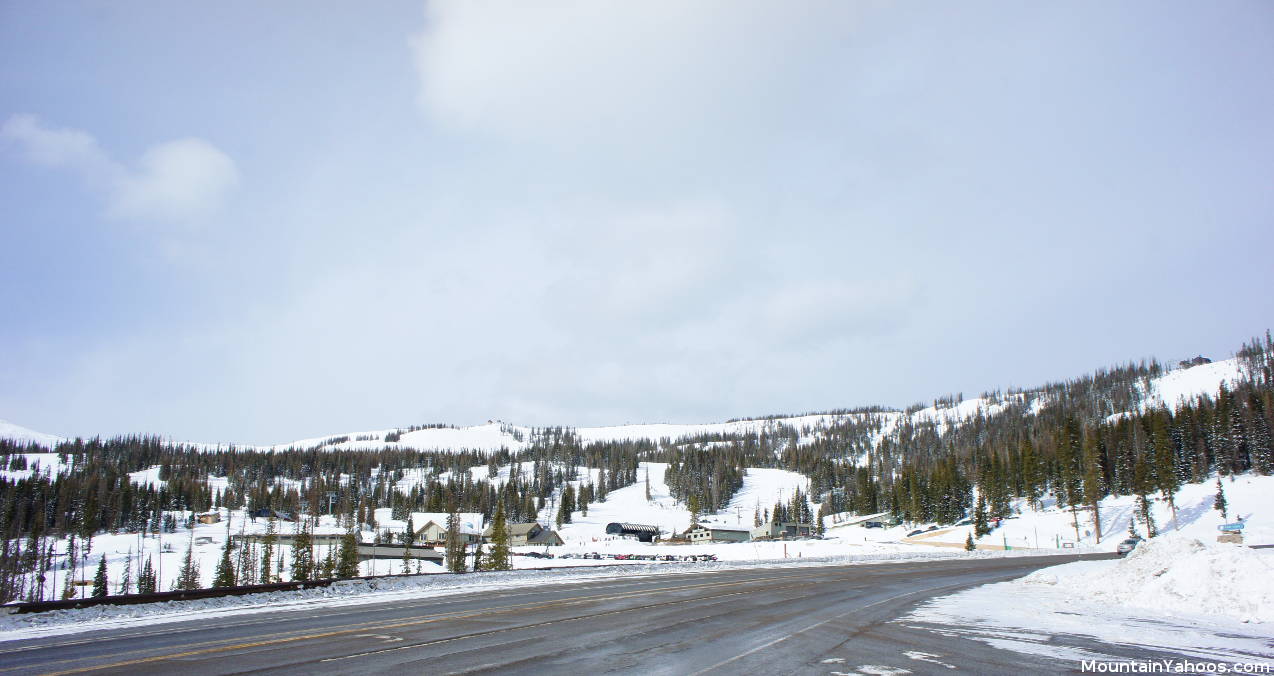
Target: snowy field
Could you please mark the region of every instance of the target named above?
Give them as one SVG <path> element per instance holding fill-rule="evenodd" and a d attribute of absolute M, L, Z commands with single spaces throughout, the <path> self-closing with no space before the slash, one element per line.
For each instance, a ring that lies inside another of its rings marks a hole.
<path fill-rule="evenodd" d="M 1069 660 L 1115 660 L 1112 656 L 1069 645 L 1058 637 L 1084 637 L 1115 645 L 1159 650 L 1213 662 L 1265 662 L 1274 658 L 1274 549 L 1254 550 L 1241 545 L 1208 543 L 1183 535 L 1168 535 L 1143 544 L 1122 560 L 1077 562 L 1046 568 L 1018 580 L 987 585 L 931 601 L 900 621 L 906 624 L 943 625 L 938 631 L 977 640 L 999 648 Z"/>

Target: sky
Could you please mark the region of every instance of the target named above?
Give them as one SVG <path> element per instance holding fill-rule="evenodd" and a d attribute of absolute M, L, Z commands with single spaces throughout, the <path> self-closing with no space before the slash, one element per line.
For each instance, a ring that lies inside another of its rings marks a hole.
<path fill-rule="evenodd" d="M 0 419 L 64 437 L 148 433 L 184 440 L 261 443 L 434 422 L 588 426 L 645 422 L 697 422 L 868 405 L 904 406 L 946 394 L 1038 385 L 1136 359 L 1227 358 L 1247 339 L 1274 326 L 1274 6 L 1267 2 L 799 2 L 405 2 L 1 2 L 0 25 Z"/>

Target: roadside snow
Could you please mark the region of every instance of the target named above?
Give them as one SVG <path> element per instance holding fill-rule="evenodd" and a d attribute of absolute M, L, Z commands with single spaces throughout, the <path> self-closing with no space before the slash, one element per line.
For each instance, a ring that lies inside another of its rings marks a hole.
<path fill-rule="evenodd" d="M 1274 659 L 1274 648 L 1268 644 L 1274 626 L 1274 554 L 1240 545 L 1207 544 L 1190 537 L 1169 535 L 1146 542 L 1123 560 L 1075 562 L 1047 568 L 1013 581 L 987 585 L 931 601 L 900 621 L 944 626 L 927 629 L 964 636 L 1006 649 L 1035 654 L 1043 651 L 1068 659 L 1092 659 L 1091 654 L 1066 645 L 1065 637 L 1085 637 L 1108 643 L 1218 660 Z"/>
<path fill-rule="evenodd" d="M 1124 559 L 1091 572 L 1065 573 L 1059 576 L 1055 568 L 1035 573 L 1024 580 L 1028 584 L 1082 585 L 1083 589 L 1091 589 L 1093 599 L 1111 604 L 1140 608 L 1171 614 L 1204 614 L 1225 616 L 1244 622 L 1274 622 L 1274 556 L 1266 555 L 1242 545 L 1205 543 L 1193 538 L 1166 536 L 1145 542 Z"/>

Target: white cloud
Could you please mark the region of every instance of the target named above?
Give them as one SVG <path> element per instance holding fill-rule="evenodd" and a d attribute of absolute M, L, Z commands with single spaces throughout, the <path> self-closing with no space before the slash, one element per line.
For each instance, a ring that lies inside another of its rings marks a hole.
<path fill-rule="evenodd" d="M 210 143 L 199 138 L 184 138 L 159 144 L 150 148 L 142 155 L 135 168 L 130 168 L 111 159 L 92 135 L 82 130 L 48 127 L 33 115 L 24 114 L 11 116 L 0 128 L 0 138 L 18 145 L 29 162 L 41 166 L 71 170 L 79 174 L 89 187 L 104 196 L 106 216 L 119 220 L 173 224 L 189 224 L 205 218 L 216 211 L 239 182 L 238 171 L 233 160 Z"/>
<path fill-rule="evenodd" d="M 823 5 L 819 16 L 779 4 L 725 1 L 682 2 L 662 1 L 635 3 L 576 1 L 519 4 L 472 1 L 427 3 L 425 30 L 410 40 L 421 85 L 418 101 L 428 116 L 444 125 L 510 137 L 579 146 L 676 142 L 719 133 L 743 119 L 749 127 L 785 106 L 791 79 L 807 66 L 813 43 L 834 44 L 856 25 L 863 10 L 843 3 Z"/>
<path fill-rule="evenodd" d="M 232 159 L 209 143 L 197 138 L 184 138 L 154 146 L 141 157 L 137 171 L 123 174 L 112 194 L 109 212 L 112 216 L 130 220 L 150 220 L 178 222 L 202 218 L 214 212 L 238 182 L 238 173 Z"/>

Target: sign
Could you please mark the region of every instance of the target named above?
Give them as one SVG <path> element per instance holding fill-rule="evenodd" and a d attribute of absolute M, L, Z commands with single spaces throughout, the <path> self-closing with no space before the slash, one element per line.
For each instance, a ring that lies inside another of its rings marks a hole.
<path fill-rule="evenodd" d="M 1218 530 L 1225 532 L 1232 532 L 1244 530 L 1245 524 L 1241 522 L 1224 524 L 1218 526 Z"/>

